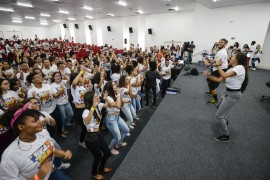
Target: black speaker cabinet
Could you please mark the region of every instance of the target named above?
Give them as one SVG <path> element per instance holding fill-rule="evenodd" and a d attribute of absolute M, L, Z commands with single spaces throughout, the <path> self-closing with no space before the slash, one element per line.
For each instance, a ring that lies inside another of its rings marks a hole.
<path fill-rule="evenodd" d="M 124 42 L 124 44 L 127 44 L 127 39 L 125 37 Z"/>
<path fill-rule="evenodd" d="M 129 33 L 133 33 L 133 28 L 131 27 L 129 27 Z"/>
<path fill-rule="evenodd" d="M 87 26 L 89 27 L 89 30 L 93 30 L 93 29 L 92 25 Z"/>
<path fill-rule="evenodd" d="M 62 25 L 64 26 L 62 27 L 67 28 L 67 25 L 65 24 Z"/>
<path fill-rule="evenodd" d="M 79 29 L 79 25 L 77 24 L 75 24 L 75 28 L 78 29 Z"/>
<path fill-rule="evenodd" d="M 152 34 L 152 29 L 148 29 L 148 34 Z"/>
<path fill-rule="evenodd" d="M 107 30 L 110 31 L 111 31 L 111 27 L 109 26 L 107 26 Z"/>

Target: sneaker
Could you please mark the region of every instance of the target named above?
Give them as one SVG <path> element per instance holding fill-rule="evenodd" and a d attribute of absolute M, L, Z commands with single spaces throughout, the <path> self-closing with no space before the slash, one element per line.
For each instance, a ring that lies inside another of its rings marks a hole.
<path fill-rule="evenodd" d="M 106 178 L 102 175 L 98 174 L 94 176 L 92 176 L 92 179 L 97 180 L 104 180 Z"/>
<path fill-rule="evenodd" d="M 157 106 L 155 105 L 152 106 L 153 109 L 157 109 Z"/>
<path fill-rule="evenodd" d="M 209 104 L 217 104 L 219 102 L 217 100 L 213 99 L 207 102 Z"/>
<path fill-rule="evenodd" d="M 213 95 L 209 92 L 205 92 L 206 95 L 211 96 Z"/>
<path fill-rule="evenodd" d="M 120 152 L 114 149 L 112 149 L 111 152 L 112 155 L 118 155 L 119 153 Z"/>
<path fill-rule="evenodd" d="M 125 142 L 120 143 L 122 144 L 117 144 L 116 147 L 116 149 L 120 149 L 119 148 L 127 146 L 127 143 Z"/>
<path fill-rule="evenodd" d="M 82 148 L 87 148 L 85 144 L 85 142 L 79 142 L 79 146 L 84 147 Z"/>
<path fill-rule="evenodd" d="M 133 120 L 139 120 L 141 118 L 135 117 L 134 116 Z"/>
<path fill-rule="evenodd" d="M 251 69 L 254 71 L 257 69 L 255 68 Z"/>
<path fill-rule="evenodd" d="M 214 138 L 215 140 L 221 142 L 230 142 L 230 140 L 229 136 L 225 135 L 221 135 L 223 136 L 215 137 Z"/>
<path fill-rule="evenodd" d="M 137 125 L 136 124 L 132 122 L 131 125 L 133 126 Z"/>
<path fill-rule="evenodd" d="M 126 136 L 130 136 L 132 134 L 128 133 L 127 132 Z"/>
<path fill-rule="evenodd" d="M 130 125 L 129 126 L 130 129 L 134 129 L 134 126 Z"/>
<path fill-rule="evenodd" d="M 66 169 L 70 167 L 70 163 L 63 163 L 56 169 Z"/>

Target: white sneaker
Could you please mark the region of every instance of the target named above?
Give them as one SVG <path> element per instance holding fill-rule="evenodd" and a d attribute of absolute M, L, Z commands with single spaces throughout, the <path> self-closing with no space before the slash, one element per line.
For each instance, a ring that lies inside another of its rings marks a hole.
<path fill-rule="evenodd" d="M 120 149 L 119 148 L 127 146 L 127 143 L 125 142 L 120 143 L 122 144 L 117 144 L 116 147 L 116 149 Z"/>
<path fill-rule="evenodd" d="M 70 163 L 63 163 L 56 169 L 66 169 L 70 167 Z"/>
<path fill-rule="evenodd" d="M 254 71 L 257 69 L 255 68 L 251 69 Z"/>
<path fill-rule="evenodd" d="M 114 149 L 112 149 L 111 152 L 112 155 L 118 155 L 119 153 L 120 152 Z"/>
<path fill-rule="evenodd" d="M 137 125 L 136 124 L 132 122 L 131 125 L 133 126 Z"/>
<path fill-rule="evenodd" d="M 126 136 L 130 136 L 130 133 L 127 133 Z"/>
<path fill-rule="evenodd" d="M 79 146 L 84 147 L 82 148 L 87 148 L 85 144 L 85 142 L 79 142 Z"/>
<path fill-rule="evenodd" d="M 130 125 L 129 126 L 130 129 L 134 129 L 134 126 Z"/>

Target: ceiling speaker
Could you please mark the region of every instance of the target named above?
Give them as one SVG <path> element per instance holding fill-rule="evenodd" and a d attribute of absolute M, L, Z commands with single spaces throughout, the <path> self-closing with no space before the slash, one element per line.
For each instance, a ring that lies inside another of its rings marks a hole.
<path fill-rule="evenodd" d="M 89 30 L 93 30 L 93 29 L 92 25 L 87 26 L 89 27 Z"/>
<path fill-rule="evenodd" d="M 62 25 L 64 26 L 62 27 L 67 28 L 67 25 L 65 24 Z"/>
<path fill-rule="evenodd" d="M 148 34 L 152 34 L 152 29 L 150 27 L 148 30 Z"/>
<path fill-rule="evenodd" d="M 129 27 L 129 33 L 133 33 L 133 28 L 131 27 Z"/>
<path fill-rule="evenodd" d="M 79 25 L 77 24 L 75 24 L 75 28 L 78 29 L 79 29 Z"/>

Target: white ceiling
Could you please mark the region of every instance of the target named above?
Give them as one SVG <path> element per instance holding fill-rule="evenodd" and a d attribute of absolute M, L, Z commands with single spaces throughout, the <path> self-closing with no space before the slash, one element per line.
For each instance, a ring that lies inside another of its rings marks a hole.
<path fill-rule="evenodd" d="M 85 15 L 91 16 L 95 19 L 99 19 L 108 18 L 107 14 L 111 13 L 115 15 L 115 17 L 126 16 L 132 16 L 137 15 L 134 11 L 141 10 L 146 14 L 154 14 L 159 13 L 174 12 L 167 10 L 174 7 L 178 7 L 180 11 L 187 11 L 194 10 L 195 3 L 198 2 L 205 6 L 209 8 L 216 8 L 244 4 L 262 2 L 270 1 L 270 0 L 218 0 L 214 4 L 213 0 L 124 0 L 127 4 L 127 6 L 122 6 L 118 4 L 118 0 L 58 0 L 61 2 L 53 2 L 56 0 L 18 0 L 21 2 L 28 2 L 32 4 L 33 8 L 18 6 L 17 4 L 17 0 L 0 0 L 0 7 L 13 8 L 15 12 L 8 12 L 0 11 L 0 25 L 14 25 L 37 26 L 43 26 L 39 24 L 42 21 L 47 21 L 49 26 L 53 24 L 53 19 L 57 19 L 61 21 L 61 23 L 68 23 L 67 18 L 74 18 L 77 20 L 85 20 Z M 12 22 L 13 18 L 20 19 L 24 22 L 21 24 L 17 24 Z M 69 11 L 69 15 L 58 13 L 59 9 Z M 49 13 L 52 17 L 41 17 L 39 13 Z M 82 8 L 84 5 L 92 7 L 93 11 L 86 10 Z M 33 16 L 36 18 L 33 20 L 23 18 L 26 16 Z"/>

